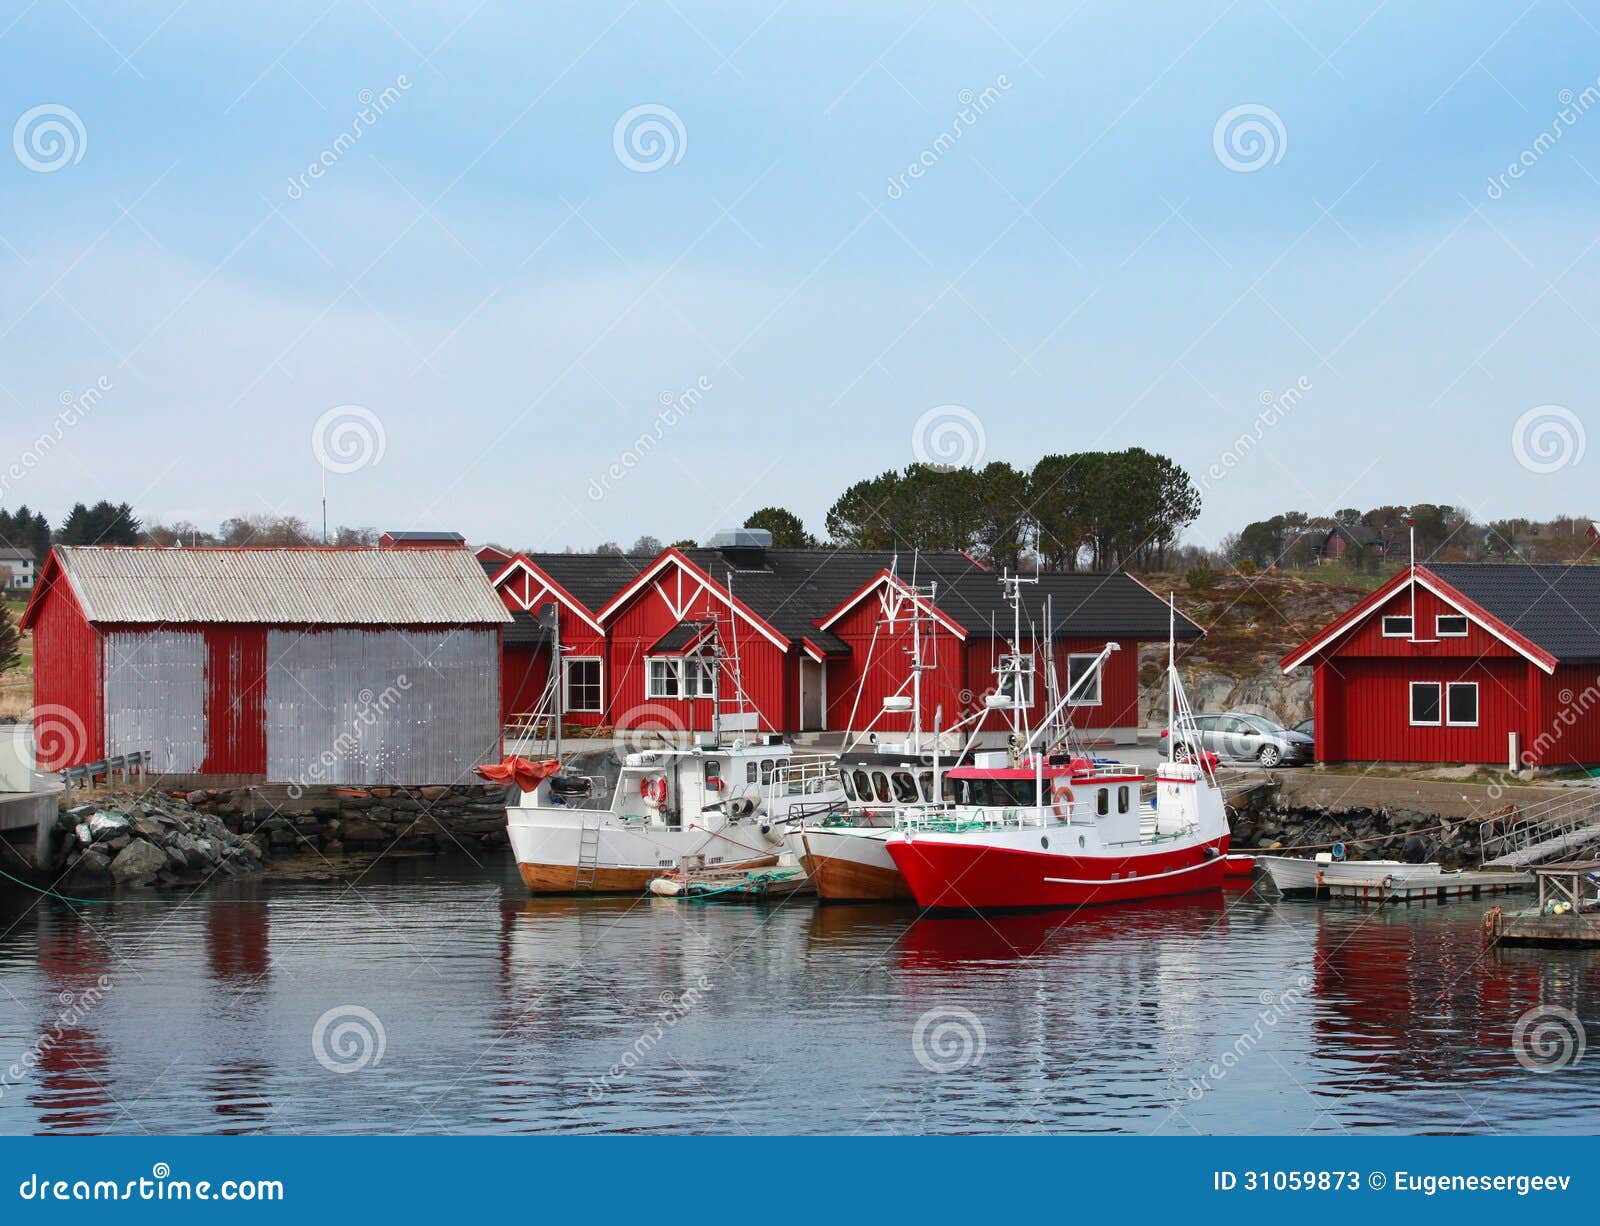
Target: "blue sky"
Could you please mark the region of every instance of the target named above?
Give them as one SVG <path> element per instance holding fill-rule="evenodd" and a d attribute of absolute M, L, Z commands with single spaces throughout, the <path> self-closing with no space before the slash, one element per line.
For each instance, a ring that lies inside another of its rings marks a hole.
<path fill-rule="evenodd" d="M 279 510 L 315 520 L 323 480 L 311 436 L 330 409 L 360 405 L 366 464 L 326 478 L 335 523 L 458 529 L 473 539 L 542 547 L 706 535 L 771 502 L 793 507 L 813 528 L 849 482 L 913 460 L 915 424 L 940 406 L 962 406 L 969 451 L 1026 465 L 1043 452 L 1138 445 L 1169 453 L 1198 476 L 1233 452 L 1189 538 L 1203 543 L 1276 510 L 1451 501 L 1483 517 L 1587 511 L 1596 456 L 1585 457 L 1600 338 L 1600 117 L 1581 96 L 1600 76 L 1600 6 L 1260 2 L 1078 5 L 597 3 L 544 5 L 281 3 L 251 11 L 211 3 L 9 0 L 0 13 L 0 107 L 9 126 L 40 106 L 68 109 L 67 148 L 9 150 L 0 170 L 0 469 L 31 456 L 2 499 L 59 514 L 75 499 L 130 499 L 150 518 L 213 524 L 235 512 Z M 617 151 L 619 118 L 639 106 L 664 115 L 668 157 L 634 170 Z M 1555 461 L 1522 464 L 1512 435 L 1535 408 L 1558 405 Z M 1218 119 L 1245 106 L 1267 145 L 1230 147 Z M 61 404 L 98 384 L 106 390 L 76 424 L 60 427 Z M 1262 424 L 1263 401 L 1299 387 L 1293 407 Z M 692 387 L 699 401 L 663 425 L 663 403 Z M 332 153 L 320 178 L 290 181 Z"/>

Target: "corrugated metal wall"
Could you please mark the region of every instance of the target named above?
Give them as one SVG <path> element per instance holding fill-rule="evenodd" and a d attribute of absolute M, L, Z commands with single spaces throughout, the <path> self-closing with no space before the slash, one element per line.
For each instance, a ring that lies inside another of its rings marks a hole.
<path fill-rule="evenodd" d="M 493 629 L 429 631 L 269 631 L 267 646 L 267 781 L 306 784 L 450 784 L 467 778 L 475 765 L 498 756 L 499 747 L 499 636 Z"/>
<path fill-rule="evenodd" d="M 111 755 L 147 750 L 152 753 L 154 769 L 166 772 L 198 772 L 206 756 L 206 704 L 207 646 L 202 633 L 167 630 L 111 631 L 104 636 L 106 752 Z"/>

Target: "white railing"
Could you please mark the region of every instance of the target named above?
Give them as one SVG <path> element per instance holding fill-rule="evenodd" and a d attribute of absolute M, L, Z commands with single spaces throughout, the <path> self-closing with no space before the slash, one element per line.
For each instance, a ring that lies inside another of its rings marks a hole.
<path fill-rule="evenodd" d="M 1574 850 L 1592 841 L 1600 843 L 1600 790 L 1576 789 L 1574 795 L 1557 797 L 1525 807 L 1514 807 L 1508 812 L 1491 816 L 1480 823 L 1480 863 L 1485 864 L 1549 844 L 1549 855 L 1555 855 Z M 1578 834 L 1588 827 L 1595 827 L 1592 840 Z M 1527 862 L 1547 857 L 1534 855 Z"/>
<path fill-rule="evenodd" d="M 774 796 L 811 796 L 826 792 L 843 790 L 836 758 L 824 755 L 782 758 L 774 767 L 768 791 Z"/>

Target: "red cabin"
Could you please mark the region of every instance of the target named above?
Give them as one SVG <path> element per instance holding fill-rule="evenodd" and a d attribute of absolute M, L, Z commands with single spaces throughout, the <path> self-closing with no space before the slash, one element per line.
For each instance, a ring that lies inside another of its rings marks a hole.
<path fill-rule="evenodd" d="M 1406 569 L 1280 661 L 1283 669 L 1313 668 L 1316 758 L 1323 762 L 1382 761 L 1552 767 L 1600 763 L 1600 721 L 1590 716 L 1600 694 L 1600 567 L 1499 564 L 1436 564 Z"/>

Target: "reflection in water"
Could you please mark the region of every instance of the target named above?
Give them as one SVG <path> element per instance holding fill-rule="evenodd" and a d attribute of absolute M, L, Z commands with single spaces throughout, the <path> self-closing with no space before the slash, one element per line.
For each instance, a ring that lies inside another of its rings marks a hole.
<path fill-rule="evenodd" d="M 1476 905 L 1382 910 L 1226 895 L 1056 913 L 922 918 L 911 906 L 699 905 L 656 899 L 527 899 L 510 863 L 412 859 L 379 864 L 356 884 L 277 878 L 220 886 L 214 899 L 131 898 L 91 909 L 0 896 L 0 1132 L 710 1131 L 965 1132 L 1032 1131 L 1273 1132 L 1357 1129 L 1583 1131 L 1598 1075 L 1587 1060 L 1548 1077 L 1526 1071 L 1510 1047 L 1517 1018 L 1541 1004 L 1593 1015 L 1600 998 L 1592 955 L 1539 951 L 1485 955 Z M 331 1071 L 311 1047 L 319 1017 L 356 1006 L 381 1023 L 384 1055 L 354 1072 Z"/>

